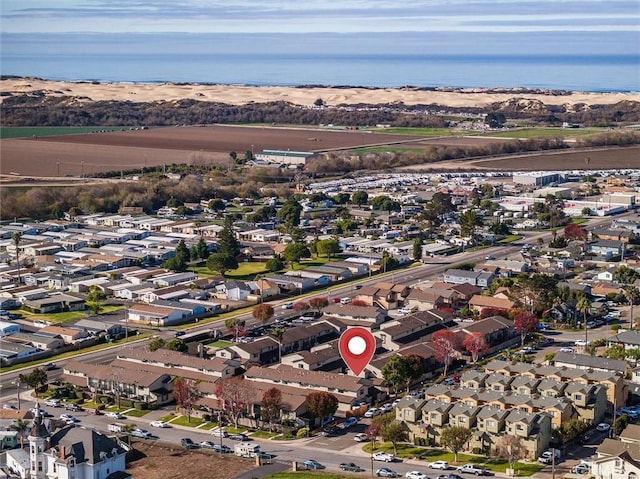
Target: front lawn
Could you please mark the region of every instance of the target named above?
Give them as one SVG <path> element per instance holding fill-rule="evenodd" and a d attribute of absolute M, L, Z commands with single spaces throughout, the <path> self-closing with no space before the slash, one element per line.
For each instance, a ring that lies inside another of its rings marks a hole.
<path fill-rule="evenodd" d="M 175 414 L 171 413 L 160 418 L 159 420 L 163 422 L 171 422 L 176 416 Z"/>
<path fill-rule="evenodd" d="M 191 417 L 190 422 L 186 416 L 179 416 L 170 422 L 174 425 L 180 425 L 190 427 L 196 427 L 201 425 L 205 422 L 203 419 L 195 417 Z"/>
<path fill-rule="evenodd" d="M 124 412 L 125 416 L 138 417 L 136 418 L 143 417 L 152 411 L 150 410 L 132 409 L 129 409 Z"/>
<path fill-rule="evenodd" d="M 218 340 L 211 343 L 206 344 L 207 347 L 212 347 L 219 348 L 223 349 L 234 345 L 234 343 L 229 341 L 222 340 Z"/>
<path fill-rule="evenodd" d="M 265 431 L 257 431 L 249 435 L 254 438 L 269 439 L 270 439 L 276 436 L 278 434 L 276 433 Z"/>

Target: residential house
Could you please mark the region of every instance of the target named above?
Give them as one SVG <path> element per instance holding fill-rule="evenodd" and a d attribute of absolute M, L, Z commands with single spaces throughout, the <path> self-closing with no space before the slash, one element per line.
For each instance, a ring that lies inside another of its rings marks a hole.
<path fill-rule="evenodd" d="M 474 271 L 455 269 L 450 269 L 445 271 L 443 278 L 444 283 L 463 284 L 467 283 L 482 288 L 490 286 L 494 278 L 494 274 L 481 271 Z"/>
<path fill-rule="evenodd" d="M 594 242 L 588 243 L 588 251 L 594 254 L 609 260 L 615 257 L 621 257 L 624 246 L 624 244 L 622 241 L 614 240 L 598 240 Z"/>
<path fill-rule="evenodd" d="M 601 422 L 604 418 L 607 407 L 607 397 L 605 387 L 598 385 L 588 385 L 575 382 L 570 382 L 564 390 L 565 396 L 570 399 L 578 415 L 585 421 L 591 424 L 596 424 Z"/>
<path fill-rule="evenodd" d="M 272 385 L 287 385 L 307 392 L 314 391 L 325 391 L 333 393 L 339 400 L 338 411 L 346 412 L 351 409 L 351 405 L 368 399 L 373 384 L 370 379 L 343 374 L 337 374 L 299 369 L 284 365 L 278 365 L 271 367 L 252 367 L 244 375 L 245 379 L 255 382 L 268 383 Z"/>
<path fill-rule="evenodd" d="M 462 323 L 454 330 L 464 335 L 476 333 L 481 333 L 484 337 L 489 349 L 485 354 L 491 354 L 503 349 L 516 345 L 519 340 L 519 336 L 515 329 L 514 322 L 501 316 L 493 316 L 483 319 L 477 320 L 472 323 Z"/>
<path fill-rule="evenodd" d="M 39 331 L 40 334 L 48 334 L 61 337 L 65 342 L 65 343 L 70 344 L 78 342 L 88 337 L 89 335 L 87 331 L 73 327 L 66 327 L 54 325 L 50 325 L 42 328 Z"/>
<path fill-rule="evenodd" d="M 555 354 L 553 362 L 556 367 L 561 367 L 610 372 L 616 374 L 625 375 L 627 370 L 629 369 L 629 365 L 626 361 L 606 358 L 602 357 L 583 354 L 569 353 L 559 351 Z"/>
<path fill-rule="evenodd" d="M 55 294 L 44 298 L 23 301 L 23 307 L 27 310 L 39 314 L 56 313 L 66 311 L 81 311 L 85 309 L 85 300 L 68 294 Z"/>
<path fill-rule="evenodd" d="M 510 411 L 505 420 L 505 433 L 519 437 L 526 451 L 526 459 L 532 460 L 538 457 L 544 451 L 548 448 L 551 437 L 551 419 L 549 415 L 538 413 L 529 413 L 514 409 Z"/>
<path fill-rule="evenodd" d="M 28 437 L 29 449 L 18 448 L 6 451 L 6 467 L 19 477 L 60 479 L 72 477 L 76 479 L 110 478 L 131 479 L 131 475 L 125 472 L 127 450 L 116 439 L 106 436 L 92 428 L 66 426 L 56 431 L 50 431 L 45 423 L 38 407 Z"/>
<path fill-rule="evenodd" d="M 640 425 L 636 424 L 628 424 L 624 429 L 618 436 L 621 442 L 640 444 Z"/>
<path fill-rule="evenodd" d="M 386 312 L 381 308 L 377 306 L 355 306 L 351 304 L 329 304 L 324 310 L 324 315 L 334 317 L 348 324 L 356 325 L 357 324 L 363 324 L 376 325 L 382 323 L 386 317 Z"/>
<path fill-rule="evenodd" d="M 95 335 L 104 334 L 108 337 L 117 339 L 125 335 L 125 328 L 122 324 L 96 320 L 92 319 L 83 319 L 76 322 L 75 326 Z"/>
<path fill-rule="evenodd" d="M 245 282 L 232 280 L 216 285 L 215 288 L 216 293 L 215 296 L 234 301 L 246 301 L 251 293 L 250 287 Z"/>
<path fill-rule="evenodd" d="M 500 309 L 506 311 L 512 309 L 515 305 L 515 303 L 509 299 L 497 298 L 489 296 L 475 295 L 469 300 L 468 305 L 470 309 L 475 309 L 481 314 L 486 309 Z"/>
<path fill-rule="evenodd" d="M 11 335 L 2 337 L 3 342 L 12 342 L 26 345 L 30 345 L 42 351 L 54 351 L 66 345 L 65 342 L 60 336 L 56 335 L 36 333 L 19 332 Z"/>
<path fill-rule="evenodd" d="M 624 442 L 620 440 L 605 438 L 601 445 L 597 448 L 596 453 L 597 457 L 592 461 L 591 470 L 591 474 L 597 479 L 632 479 L 640 477 L 640 444 L 632 442 Z"/>
<path fill-rule="evenodd" d="M 630 349 L 635 349 L 640 348 L 640 331 L 631 330 L 627 330 L 608 338 L 608 345 L 621 345 L 625 350 Z"/>

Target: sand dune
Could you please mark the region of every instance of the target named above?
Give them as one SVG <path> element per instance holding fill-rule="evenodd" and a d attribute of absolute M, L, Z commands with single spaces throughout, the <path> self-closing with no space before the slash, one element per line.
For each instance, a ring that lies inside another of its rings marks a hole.
<path fill-rule="evenodd" d="M 624 100 L 640 102 L 640 93 L 600 93 L 572 92 L 562 95 L 505 91 L 498 92 L 478 89 L 460 89 L 453 91 L 426 91 L 406 88 L 390 89 L 346 88 L 315 87 L 311 88 L 280 87 L 272 86 L 265 87 L 233 85 L 185 84 L 161 83 L 103 83 L 51 81 L 32 78 L 19 78 L 0 80 L 0 102 L 9 95 L 21 95 L 38 92 L 53 96 L 67 96 L 84 97 L 88 101 L 107 101 L 111 100 L 140 102 L 165 101 L 188 99 L 239 105 L 250 103 L 263 103 L 280 100 L 299 105 L 311 105 L 319 98 L 329 105 L 366 103 L 371 104 L 382 104 L 400 102 L 410 105 L 417 104 L 435 104 L 454 107 L 482 107 L 494 102 L 501 102 L 516 98 L 539 101 L 548 105 L 558 105 L 584 103 L 588 105 L 601 104 L 613 104 Z"/>

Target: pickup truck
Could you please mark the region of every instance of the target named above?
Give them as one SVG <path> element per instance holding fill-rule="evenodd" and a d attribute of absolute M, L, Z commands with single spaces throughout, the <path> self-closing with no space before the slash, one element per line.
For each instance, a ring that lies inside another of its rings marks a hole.
<path fill-rule="evenodd" d="M 481 467 L 474 464 L 469 463 L 462 466 L 458 466 L 456 470 L 462 473 L 474 474 L 477 476 L 492 475 L 492 473 Z"/>
<path fill-rule="evenodd" d="M 121 433 L 125 431 L 127 427 L 127 425 L 122 423 L 112 423 L 108 425 L 108 429 L 110 432 Z"/>
<path fill-rule="evenodd" d="M 341 470 L 345 471 L 354 472 L 361 472 L 366 470 L 357 465 L 353 463 L 341 463 L 339 466 Z"/>

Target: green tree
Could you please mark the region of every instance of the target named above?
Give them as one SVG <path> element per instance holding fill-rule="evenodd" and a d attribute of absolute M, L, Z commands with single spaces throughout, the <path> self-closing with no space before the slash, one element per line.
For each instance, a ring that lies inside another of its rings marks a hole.
<path fill-rule="evenodd" d="M 267 303 L 261 303 L 253 308 L 252 315 L 254 318 L 264 323 L 268 322 L 274 315 L 274 310 L 273 306 Z"/>
<path fill-rule="evenodd" d="M 615 435 L 617 436 L 621 434 L 623 430 L 627 427 L 629 423 L 629 419 L 628 415 L 624 414 L 622 414 L 615 419 L 613 426 Z"/>
<path fill-rule="evenodd" d="M 90 288 L 86 295 L 86 305 L 89 309 L 92 314 L 98 314 L 102 311 L 103 307 L 103 302 L 106 298 L 106 295 L 101 289 L 94 285 L 90 287 Z"/>
<path fill-rule="evenodd" d="M 351 200 L 353 204 L 357 204 L 359 207 L 363 205 L 368 203 L 369 196 L 367 192 L 365 191 L 355 191 L 351 196 Z"/>
<path fill-rule="evenodd" d="M 21 234 L 15 231 L 12 235 L 12 240 L 14 245 L 16 258 L 17 274 L 16 284 L 19 285 L 21 284 L 20 267 L 21 267 L 20 258 L 20 254 L 19 247 L 21 238 Z"/>
<path fill-rule="evenodd" d="M 245 320 L 238 316 L 233 316 L 235 317 L 230 317 L 225 320 L 225 326 L 230 333 L 234 334 L 236 344 L 238 341 L 238 337 L 244 334 L 246 324 Z"/>
<path fill-rule="evenodd" d="M 587 296 L 583 295 L 578 301 L 576 305 L 576 310 L 582 312 L 583 316 L 583 324 L 585 335 L 585 348 L 588 344 L 588 336 L 587 317 L 591 309 L 592 305 Z"/>
<path fill-rule="evenodd" d="M 408 364 L 404 357 L 399 355 L 394 355 L 386 362 L 381 371 L 384 380 L 393 390 L 395 395 L 397 395 L 398 390 L 406 384 L 410 374 Z"/>
<path fill-rule="evenodd" d="M 226 204 L 224 200 L 219 198 L 215 199 L 213 199 L 209 201 L 207 206 L 209 210 L 217 212 L 222 211 L 226 209 Z"/>
<path fill-rule="evenodd" d="M 316 246 L 318 255 L 321 256 L 323 255 L 329 258 L 341 252 L 340 246 L 338 241 L 334 239 L 326 239 L 318 241 Z"/>
<path fill-rule="evenodd" d="M 195 247 L 196 254 L 198 259 L 206 260 L 209 256 L 210 255 L 207 243 L 206 242 L 202 236 L 201 235 L 198 242 Z"/>
<path fill-rule="evenodd" d="M 238 263 L 235 257 L 225 253 L 219 252 L 220 253 L 215 253 L 209 256 L 206 262 L 207 268 L 212 271 L 217 271 L 223 276 L 228 271 L 236 269 L 239 267 Z"/>
<path fill-rule="evenodd" d="M 155 351 L 164 347 L 166 343 L 166 342 L 163 338 L 157 337 L 156 337 L 149 342 L 148 347 L 149 351 Z"/>
<path fill-rule="evenodd" d="M 24 439 L 25 435 L 27 435 L 29 430 L 30 424 L 29 422 L 23 419 L 14 419 L 12 423 L 8 427 L 9 430 L 16 431 L 18 434 L 19 439 L 21 448 L 25 447 L 24 446 Z"/>
<path fill-rule="evenodd" d="M 409 439 L 407 430 L 404 424 L 398 421 L 394 420 L 381 428 L 379 433 L 383 440 L 387 442 L 391 442 L 393 446 L 394 451 L 394 455 L 397 455 L 397 447 L 398 443 L 408 441 Z"/>
<path fill-rule="evenodd" d="M 640 273 L 633 269 L 625 265 L 620 265 L 614 272 L 614 279 L 620 283 L 624 285 L 628 285 L 632 284 L 640 277 Z"/>
<path fill-rule="evenodd" d="M 284 225 L 286 231 L 289 231 L 300 224 L 300 219 L 302 211 L 302 207 L 299 202 L 292 198 L 285 202 L 278 212 L 277 212 L 276 216 Z"/>
<path fill-rule="evenodd" d="M 508 224 L 499 218 L 498 218 L 490 225 L 490 230 L 493 234 L 497 235 L 501 235 L 505 236 L 511 234 L 511 230 Z"/>
<path fill-rule="evenodd" d="M 422 258 L 422 247 L 423 245 L 422 238 L 418 237 L 414 239 L 413 244 L 413 257 L 414 261 L 420 261 Z"/>
<path fill-rule="evenodd" d="M 327 298 L 323 297 L 317 297 L 310 299 L 309 302 L 310 307 L 314 308 L 320 314 L 321 310 L 329 305 L 329 302 Z"/>
<path fill-rule="evenodd" d="M 350 196 L 348 193 L 338 193 L 332 197 L 332 199 L 335 204 L 342 205 L 346 204 L 349 202 Z"/>
<path fill-rule="evenodd" d="M 380 269 L 381 269 L 385 272 L 393 269 L 397 267 L 399 264 L 398 260 L 393 257 L 389 255 L 385 252 L 381 260 L 380 265 Z"/>
<path fill-rule="evenodd" d="M 265 264 L 266 268 L 269 272 L 275 272 L 284 269 L 284 263 L 280 257 L 278 256 L 274 256 L 274 257 L 269 259 Z"/>
<path fill-rule="evenodd" d="M 482 224 L 482 218 L 478 216 L 475 210 L 469 208 L 469 210 L 462 212 L 459 217 L 460 227 L 460 236 L 465 237 L 474 237 L 477 227 Z"/>
<path fill-rule="evenodd" d="M 181 272 L 186 271 L 190 257 L 190 254 L 185 244 L 184 240 L 181 239 L 176 246 L 175 253 L 173 257 L 164 262 L 163 267 L 170 270 L 177 272 Z"/>
<path fill-rule="evenodd" d="M 454 462 L 458 463 L 458 452 L 464 449 L 466 445 L 472 436 L 472 432 L 467 428 L 460 426 L 452 426 L 444 428 L 441 434 L 440 441 L 442 445 L 453 452 L 454 456 Z"/>
<path fill-rule="evenodd" d="M 233 220 L 230 216 L 226 216 L 224 222 L 223 229 L 218 233 L 217 238 L 218 253 L 225 254 L 234 258 L 236 258 L 240 253 L 240 245 L 235 235 L 233 228 Z M 234 267 L 229 269 L 235 269 Z"/>
<path fill-rule="evenodd" d="M 456 206 L 452 203 L 451 197 L 449 193 L 436 192 L 432 197 L 430 206 L 433 210 L 433 211 L 437 216 L 441 216 L 446 214 L 452 212 L 456 211 Z"/>
<path fill-rule="evenodd" d="M 302 258 L 308 258 L 311 256 L 310 252 L 308 248 L 305 244 L 301 243 L 290 243 L 285 249 L 283 253 L 285 260 L 292 264 L 299 263 Z"/>
<path fill-rule="evenodd" d="M 19 374 L 19 379 L 20 383 L 25 384 L 34 389 L 37 398 L 39 393 L 45 391 L 48 381 L 47 372 L 43 369 L 38 367 L 33 369 L 30 373 L 24 374 Z"/>
<path fill-rule="evenodd" d="M 336 396 L 325 391 L 316 391 L 309 393 L 306 397 L 306 402 L 309 413 L 314 417 L 323 419 L 330 415 L 333 415 L 338 409 L 339 402 Z"/>
<path fill-rule="evenodd" d="M 640 289 L 634 285 L 628 284 L 624 286 L 624 294 L 628 301 L 630 306 L 630 326 L 632 330 L 636 326 L 635 322 L 634 313 L 634 305 L 640 302 Z"/>
<path fill-rule="evenodd" d="M 505 122 L 506 122 L 506 118 L 504 114 L 500 112 L 489 112 L 485 117 L 484 123 L 491 128 L 502 128 Z"/>
<path fill-rule="evenodd" d="M 188 351 L 188 345 L 182 340 L 178 338 L 176 338 L 168 341 L 165 345 L 166 349 L 180 352 L 185 353 Z"/>

